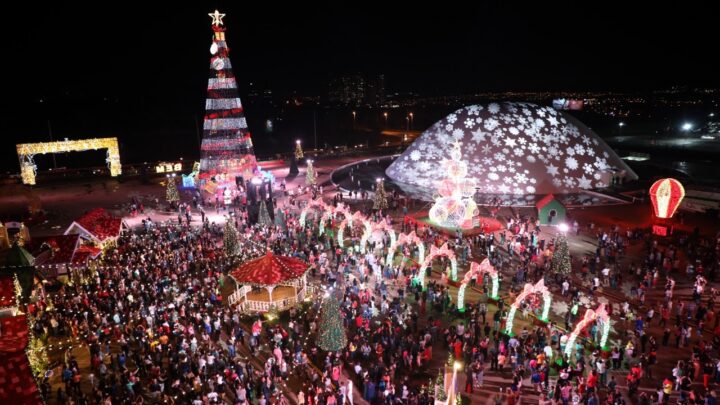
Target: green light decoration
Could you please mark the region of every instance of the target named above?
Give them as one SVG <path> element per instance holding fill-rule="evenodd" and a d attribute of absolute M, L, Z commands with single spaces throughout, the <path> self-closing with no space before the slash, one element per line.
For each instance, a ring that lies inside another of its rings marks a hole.
<path fill-rule="evenodd" d="M 493 299 L 498 299 L 499 285 L 499 279 L 498 274 L 494 267 L 490 264 L 489 259 L 485 258 L 481 263 L 471 262 L 470 270 L 465 275 L 461 283 L 461 285 L 458 291 L 458 310 L 463 313 L 465 309 L 464 302 L 465 291 L 466 287 L 474 276 L 481 277 L 485 274 L 489 275 L 492 282 L 492 286 L 490 296 Z"/>
<path fill-rule="evenodd" d="M 555 274 L 559 274 L 563 276 L 570 276 L 572 269 L 567 240 L 564 234 L 561 234 L 556 237 L 555 244 L 555 249 L 551 261 L 551 269 Z"/>
<path fill-rule="evenodd" d="M 383 210 L 388 208 L 387 194 L 384 188 L 384 181 L 381 179 L 379 179 L 373 202 L 373 210 Z"/>
<path fill-rule="evenodd" d="M 530 294 L 541 293 L 544 301 L 543 310 L 540 320 L 546 322 L 548 321 L 549 312 L 552 300 L 552 296 L 550 292 L 544 284 L 544 280 L 542 279 L 534 285 L 529 283 L 525 284 L 523 291 L 515 300 L 511 306 L 510 310 L 506 319 L 506 326 L 505 333 L 512 336 L 512 332 L 515 314 L 520 305 Z"/>
<path fill-rule="evenodd" d="M 600 344 L 601 348 L 605 346 L 607 340 L 607 336 L 609 332 L 610 319 L 605 308 L 605 304 L 601 303 L 596 310 L 588 309 L 585 313 L 582 320 L 576 325 L 569 337 L 566 344 L 564 354 L 569 357 L 571 356 L 574 349 L 577 338 L 585 329 L 593 323 L 598 320 L 602 321 L 603 325 L 603 335 Z"/>
<path fill-rule="evenodd" d="M 268 212 L 267 205 L 266 205 L 264 200 L 263 199 L 260 203 L 258 218 L 258 224 L 265 226 L 270 226 L 273 224 Z"/>
<path fill-rule="evenodd" d="M 342 321 L 341 312 L 339 308 L 339 303 L 335 297 L 331 296 L 324 299 L 322 306 L 322 314 L 319 326 L 319 330 L 316 342 L 317 346 L 323 350 L 329 352 L 341 351 L 347 344 L 347 339 Z"/>
<path fill-rule="evenodd" d="M 609 317 L 605 318 L 607 319 L 601 320 L 602 328 L 602 334 L 600 343 L 600 347 L 604 350 L 608 350 L 607 343 L 607 342 L 611 328 L 611 321 Z"/>
<path fill-rule="evenodd" d="M 308 159 L 307 163 L 306 174 L 306 185 L 312 187 L 316 185 L 317 180 L 317 176 L 313 165 L 313 161 Z"/>
<path fill-rule="evenodd" d="M 233 256 L 238 254 L 240 249 L 240 245 L 238 241 L 238 232 L 234 225 L 233 221 L 229 218 L 227 218 L 225 224 L 223 234 L 223 248 L 227 256 Z"/>
<path fill-rule="evenodd" d="M 175 180 L 175 177 L 169 176 L 167 179 L 166 195 L 166 199 L 170 204 L 180 201 L 180 197 L 178 191 Z"/>

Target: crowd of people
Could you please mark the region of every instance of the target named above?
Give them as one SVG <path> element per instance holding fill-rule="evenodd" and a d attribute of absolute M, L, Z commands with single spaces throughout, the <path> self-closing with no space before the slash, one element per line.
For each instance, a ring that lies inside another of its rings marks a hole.
<path fill-rule="evenodd" d="M 448 355 L 462 363 L 466 394 L 485 389 L 488 374 L 508 382 L 495 396 L 504 403 L 521 403 L 530 393 L 541 403 L 623 404 L 627 394 L 641 403 L 664 403 L 675 391 L 686 404 L 714 398 L 711 388 L 720 378 L 716 349 L 720 332 L 714 310 L 716 291 L 705 286 L 718 269 L 717 242 L 694 234 L 678 237 L 675 244 L 661 245 L 648 233 L 589 227 L 581 233 L 597 237 L 595 254 L 573 260 L 574 274 L 557 274 L 551 267 L 553 241 L 530 216 L 508 218 L 505 231 L 470 236 L 448 235 L 415 223 L 411 227 L 427 246 L 449 244 L 461 264 L 487 256 L 500 272 L 503 300 L 488 300 L 488 278 L 473 280 L 482 297 L 460 312 L 448 276 L 430 276 L 426 290 L 416 280 L 420 273 L 416 247 L 405 245 L 394 263 L 385 263 L 389 234 L 371 238 L 367 253 L 355 249 L 363 231 L 358 228 L 347 232 L 346 250 L 338 246 L 332 230 L 337 225 L 330 216 L 321 227 L 319 214 L 310 214 L 303 229 L 298 220 L 300 206 L 294 204 L 280 207 L 283 223 L 264 227 L 250 224 L 243 205 L 227 208 L 227 220 L 234 221 L 239 233 L 240 254 L 229 258 L 222 249 L 222 225 L 210 222 L 198 205 L 179 204 L 178 220 L 158 224 L 148 217 L 139 228 L 123 234 L 97 265 L 85 270 L 88 276 L 37 302 L 31 315 L 36 333 L 49 335 L 50 342 L 70 339 L 76 349 L 82 345 L 89 352 L 90 367 L 80 367 L 75 349 L 62 352 L 60 386 L 53 392 L 48 378 L 42 385 L 44 395 L 61 403 L 246 403 L 353 404 L 353 391 L 370 403 L 430 404 L 437 393 L 432 383 Z M 308 261 L 314 281 L 339 300 L 348 342 L 344 349 L 326 354 L 313 344 L 323 300 L 290 310 L 274 323 L 241 315 L 223 302 L 222 294 L 232 282 L 226 275 L 233 266 L 264 253 L 268 249 Z M 624 323 L 609 351 L 598 347 L 600 323 L 589 325 L 569 355 L 565 355 L 568 335 L 582 314 L 579 309 L 606 287 L 618 287 L 630 282 L 632 297 L 618 307 L 607 306 L 615 322 Z M 519 308 L 523 325 L 512 335 L 504 334 L 508 308 L 524 285 L 543 279 L 567 302 L 563 327 L 558 322 L 534 323 L 532 314 L 540 309 L 540 301 L 528 297 Z M 671 372 L 654 368 L 660 346 L 668 346 L 674 332 L 676 346 L 692 347 L 689 358 L 681 360 Z M 691 300 L 672 295 L 680 272 L 696 277 Z M 642 243 L 646 259 L 639 266 L 624 259 L 631 243 Z M 639 389 L 642 382 L 654 378 L 667 380 L 653 393 Z M 366 215 L 376 221 L 393 222 L 391 216 L 374 213 L 366 206 Z M 450 261 L 441 257 L 439 269 L 445 275 Z M 702 333 L 712 325 L 714 334 Z M 202 219 L 192 218 L 194 209 Z"/>

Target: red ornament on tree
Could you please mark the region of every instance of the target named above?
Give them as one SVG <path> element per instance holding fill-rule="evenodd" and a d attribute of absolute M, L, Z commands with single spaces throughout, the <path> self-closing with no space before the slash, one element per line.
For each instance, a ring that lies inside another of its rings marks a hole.
<path fill-rule="evenodd" d="M 685 194 L 684 188 L 680 182 L 671 178 L 665 178 L 657 181 L 652 185 L 649 191 L 650 196 L 653 206 L 655 216 L 659 218 L 671 218 L 674 214 L 679 206 Z"/>

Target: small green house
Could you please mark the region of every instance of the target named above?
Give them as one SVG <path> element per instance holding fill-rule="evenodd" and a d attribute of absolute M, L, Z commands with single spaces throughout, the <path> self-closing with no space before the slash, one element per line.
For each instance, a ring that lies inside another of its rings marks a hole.
<path fill-rule="evenodd" d="M 536 203 L 536 207 L 538 214 L 538 218 L 541 225 L 551 225 L 555 226 L 566 221 L 566 208 L 553 194 L 549 194 Z"/>

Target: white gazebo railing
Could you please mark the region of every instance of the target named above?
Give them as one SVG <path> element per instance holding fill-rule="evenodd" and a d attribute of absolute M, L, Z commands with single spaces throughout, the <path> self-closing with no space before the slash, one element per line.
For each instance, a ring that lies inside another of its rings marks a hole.
<path fill-rule="evenodd" d="M 237 304 L 237 311 L 242 312 L 268 312 L 274 306 L 280 311 L 287 309 L 301 302 L 307 298 L 305 297 L 311 297 L 316 288 L 307 284 L 306 287 L 297 291 L 297 295 L 281 299 L 270 301 L 242 300 L 251 289 L 250 287 L 242 287 L 244 288 L 248 288 L 248 291 L 243 291 L 240 288 L 229 297 L 229 302 L 231 306 Z"/>

